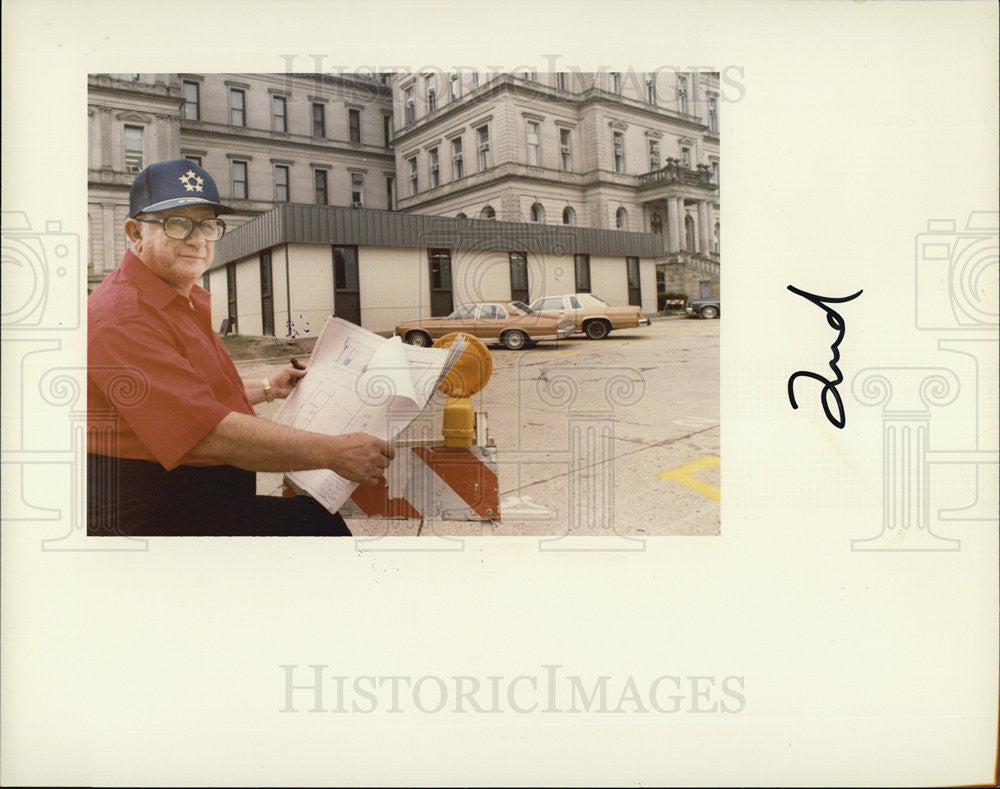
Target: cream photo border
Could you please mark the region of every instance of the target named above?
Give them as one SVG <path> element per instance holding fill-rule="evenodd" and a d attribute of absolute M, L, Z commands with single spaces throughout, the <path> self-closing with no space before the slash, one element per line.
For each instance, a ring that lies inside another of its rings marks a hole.
<path fill-rule="evenodd" d="M 4 784 L 403 784 L 962 784 L 994 781 L 997 727 L 997 314 L 997 9 L 994 3 L 624 3 L 518 2 L 463 10 L 437 3 L 179 2 L 7 2 L 3 8 L 3 243 L 35 250 L 45 262 L 35 279 L 5 277 L 3 350 L 2 743 Z M 73 540 L 83 514 L 82 463 L 86 217 L 86 74 L 97 72 L 264 72 L 311 69 L 318 54 L 325 70 L 478 67 L 491 70 L 635 68 L 740 69 L 742 96 L 721 108 L 726 223 L 722 336 L 723 532 L 719 538 L 647 538 L 643 552 L 542 551 L 534 538 L 467 540 L 462 551 L 362 553 L 348 541 L 224 539 L 128 540 L 98 551 Z M 838 348 L 846 426 L 837 430 L 823 415 L 818 386 L 797 385 L 798 409 L 791 409 L 785 386 L 795 370 L 828 371 L 836 331 L 820 308 L 787 291 L 788 285 L 833 298 L 864 292 L 840 310 L 844 337 Z M 481 712 L 453 697 L 441 709 L 408 695 L 414 677 L 453 693 L 460 676 L 506 689 L 499 712 Z M 408 677 L 399 712 L 336 707 L 332 695 L 362 678 Z M 580 709 L 541 692 L 554 667 L 593 688 L 608 676 L 609 708 Z M 677 711 L 647 703 L 662 676 L 687 689 Z M 29 322 L 12 313 L 10 287 L 32 307 Z M 310 712 L 318 675 L 330 690 L 320 712 Z"/>

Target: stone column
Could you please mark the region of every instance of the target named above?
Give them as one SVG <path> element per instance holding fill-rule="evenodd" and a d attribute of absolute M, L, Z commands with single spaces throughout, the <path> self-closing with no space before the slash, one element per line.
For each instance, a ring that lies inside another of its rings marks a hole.
<path fill-rule="evenodd" d="M 667 197 L 667 221 L 665 231 L 667 235 L 667 249 L 669 253 L 674 253 L 678 252 L 681 246 L 680 241 L 680 207 L 678 204 L 681 198 Z"/>
<path fill-rule="evenodd" d="M 707 250 L 710 252 L 714 252 L 714 231 L 716 219 L 715 211 L 713 203 L 707 200 L 705 204 L 706 210 L 707 225 L 706 232 L 708 240 Z"/>
<path fill-rule="evenodd" d="M 698 252 L 703 255 L 707 256 L 710 250 L 710 235 L 708 213 L 708 202 L 703 200 L 697 203 L 698 211 L 698 232 L 697 236 L 698 242 Z"/>
<path fill-rule="evenodd" d="M 114 169 L 114 164 L 112 156 L 111 141 L 111 112 L 110 108 L 99 107 L 100 116 L 99 120 L 100 136 L 100 160 L 99 169 Z"/>

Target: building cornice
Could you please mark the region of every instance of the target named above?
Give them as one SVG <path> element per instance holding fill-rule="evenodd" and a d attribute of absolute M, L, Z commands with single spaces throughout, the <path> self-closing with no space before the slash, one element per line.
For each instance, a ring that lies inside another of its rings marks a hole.
<path fill-rule="evenodd" d="M 602 104 L 619 108 L 624 107 L 645 117 L 655 119 L 660 121 L 667 120 L 680 124 L 692 130 L 702 131 L 707 130 L 708 126 L 699 117 L 675 111 L 662 107 L 608 92 L 592 86 L 580 95 L 579 102 L 581 106 L 592 104 Z"/>
<path fill-rule="evenodd" d="M 493 185 L 514 181 L 543 185 L 549 188 L 569 188 L 583 190 L 599 187 L 615 187 L 633 191 L 641 202 L 649 199 L 638 194 L 640 190 L 655 186 L 679 184 L 696 189 L 690 196 L 711 197 L 718 195 L 718 186 L 698 180 L 697 171 L 687 171 L 677 168 L 636 175 L 615 173 L 609 170 L 594 170 L 583 173 L 570 173 L 560 170 L 516 163 L 506 163 L 481 173 L 475 173 L 456 181 L 451 181 L 433 189 L 422 191 L 417 197 L 399 197 L 398 202 L 400 210 L 408 211 L 413 210 L 422 211 L 457 197 L 463 197 Z"/>
<path fill-rule="evenodd" d="M 356 90 L 372 91 L 383 95 L 388 98 L 392 96 L 390 87 L 377 80 L 366 77 L 348 77 L 330 74 L 300 73 L 290 73 L 286 76 L 293 78 L 347 87 Z"/>
<path fill-rule="evenodd" d="M 181 120 L 181 131 L 185 144 L 197 138 L 203 142 L 216 141 L 237 141 L 245 143 L 257 142 L 269 146 L 277 145 L 298 150 L 307 149 L 313 151 L 340 153 L 355 157 L 361 154 L 370 157 L 380 157 L 394 162 L 394 153 L 380 145 L 360 144 L 343 141 L 321 140 L 311 136 L 268 131 L 246 127 L 238 127 L 201 121 Z M 205 135 L 202 139 L 199 134 Z"/>
<path fill-rule="evenodd" d="M 156 85 L 113 79 L 109 81 L 95 80 L 92 75 L 88 80 L 88 104 L 95 105 L 102 103 L 94 99 L 99 95 L 111 95 L 117 97 L 146 102 L 156 102 L 179 112 L 184 103 L 184 99 L 181 93 L 180 85 Z"/>
<path fill-rule="evenodd" d="M 502 74 L 459 98 L 439 107 L 433 112 L 418 119 L 396 132 L 395 141 L 402 141 L 422 133 L 439 122 L 454 122 L 449 120 L 461 111 L 503 94 L 525 95 L 581 108 L 592 104 L 600 104 L 630 111 L 661 122 L 668 121 L 679 124 L 686 129 L 703 133 L 708 131 L 708 126 L 697 116 L 679 112 L 592 87 L 580 93 L 572 93 L 509 74 Z"/>

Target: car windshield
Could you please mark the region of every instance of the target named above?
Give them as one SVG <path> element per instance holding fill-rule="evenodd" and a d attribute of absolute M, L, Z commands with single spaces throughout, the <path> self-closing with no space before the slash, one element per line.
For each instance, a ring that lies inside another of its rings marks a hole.
<path fill-rule="evenodd" d="M 531 304 L 529 309 L 533 312 L 558 311 L 563 309 L 563 297 L 540 297 Z"/>
<path fill-rule="evenodd" d="M 532 308 L 520 301 L 515 301 L 510 304 L 511 311 L 517 314 L 527 315 L 534 314 Z"/>

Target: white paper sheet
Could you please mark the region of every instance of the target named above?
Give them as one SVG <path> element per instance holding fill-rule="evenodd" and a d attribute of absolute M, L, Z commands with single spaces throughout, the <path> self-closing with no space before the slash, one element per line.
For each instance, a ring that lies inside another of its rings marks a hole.
<path fill-rule="evenodd" d="M 309 374 L 303 378 L 275 416 L 275 422 L 300 429 L 333 435 L 362 432 L 391 441 L 422 412 L 434 391 L 465 347 L 465 340 L 460 336 L 450 348 L 420 348 L 404 345 L 399 337 L 385 339 L 356 325 L 332 316 L 325 323 L 309 361 Z M 337 512 L 358 485 L 326 468 L 289 473 L 288 478 L 295 486 L 312 496 L 331 512 Z"/>

